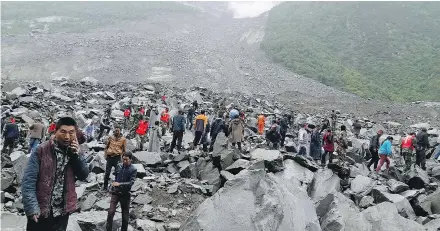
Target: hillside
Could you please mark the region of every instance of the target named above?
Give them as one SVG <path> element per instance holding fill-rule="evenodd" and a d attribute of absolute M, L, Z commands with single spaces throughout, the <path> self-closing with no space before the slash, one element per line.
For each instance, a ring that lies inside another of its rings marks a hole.
<path fill-rule="evenodd" d="M 435 101 L 440 98 L 440 56 L 440 3 L 434 2 L 290 2 L 278 5 L 270 11 L 265 34 L 261 47 L 273 60 L 282 64 L 296 73 L 313 78 L 327 85 L 333 86 L 366 97 L 379 98 L 400 101 L 431 100 Z"/>

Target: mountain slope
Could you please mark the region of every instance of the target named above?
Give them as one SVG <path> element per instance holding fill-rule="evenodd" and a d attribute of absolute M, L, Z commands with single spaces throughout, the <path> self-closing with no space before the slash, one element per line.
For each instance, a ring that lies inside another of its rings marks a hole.
<path fill-rule="evenodd" d="M 278 5 L 271 10 L 268 19 L 265 36 L 261 46 L 272 59 L 282 64 L 295 72 L 318 80 L 325 84 L 338 87 L 365 97 L 385 98 L 400 101 L 429 100 L 438 100 L 440 96 L 440 55 L 440 3 L 434 2 L 291 2 Z"/>

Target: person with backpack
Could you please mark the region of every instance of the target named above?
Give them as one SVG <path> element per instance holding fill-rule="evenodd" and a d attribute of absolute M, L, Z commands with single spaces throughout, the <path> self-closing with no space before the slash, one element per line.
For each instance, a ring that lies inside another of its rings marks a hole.
<path fill-rule="evenodd" d="M 404 158 L 405 162 L 405 171 L 410 169 L 412 160 L 412 157 L 414 153 L 415 148 L 417 144 L 416 135 L 413 131 L 412 133 L 411 133 L 402 139 L 400 141 L 400 155 Z"/>
<path fill-rule="evenodd" d="M 4 139 L 4 145 L 3 143 L 2 153 L 6 153 L 9 155 L 12 153 L 15 143 L 19 138 L 20 132 L 17 124 L 15 124 L 15 121 L 13 117 L 11 116 L 9 119 L 9 123 L 6 124 L 2 135 Z"/>
<path fill-rule="evenodd" d="M 372 137 L 370 141 L 370 145 L 369 150 L 371 155 L 371 159 L 367 167 L 371 172 L 370 167 L 370 166 L 374 164 L 374 169 L 376 169 L 378 164 L 379 158 L 378 151 L 380 147 L 380 143 L 379 140 L 380 138 L 383 134 L 383 130 L 379 130 L 376 135 Z"/>
<path fill-rule="evenodd" d="M 170 149 L 171 150 L 168 151 L 172 153 L 174 148 L 176 145 L 176 140 L 177 142 L 177 147 L 178 151 L 181 149 L 182 141 L 185 130 L 185 123 L 186 121 L 182 110 L 179 110 L 177 115 L 174 116 L 172 120 L 172 126 L 171 124 L 173 136 Z"/>
<path fill-rule="evenodd" d="M 388 171 L 390 166 L 390 162 L 389 158 L 392 154 L 392 145 L 393 137 L 389 136 L 387 138 L 382 144 L 379 149 L 378 153 L 380 157 L 380 160 L 378 165 L 376 169 L 376 172 L 378 172 L 382 169 L 381 168 L 385 161 L 386 163 L 386 167 Z"/>
<path fill-rule="evenodd" d="M 278 149 L 278 143 L 280 142 L 281 136 L 279 126 L 276 121 L 277 120 L 273 120 L 272 123 L 271 127 L 269 129 L 266 133 L 266 139 L 273 144 L 273 148 L 276 149 Z"/>
<path fill-rule="evenodd" d="M 321 157 L 321 165 L 324 167 L 326 163 L 327 154 L 329 157 L 329 163 L 332 163 L 334 148 L 334 137 L 331 128 L 327 128 L 327 130 L 323 137 L 323 141 L 324 147 L 323 145 L 324 150 L 324 154 Z"/>
<path fill-rule="evenodd" d="M 423 170 L 426 170 L 426 151 L 430 146 L 427 130 L 426 128 L 422 128 L 421 132 L 419 132 L 416 136 L 417 141 L 416 152 L 416 165 L 420 166 Z"/>
<path fill-rule="evenodd" d="M 225 123 L 223 119 L 223 112 L 219 112 L 218 116 L 219 117 L 215 119 L 211 126 L 210 132 L 211 140 L 209 151 L 212 152 L 217 137 L 220 132 L 225 132 L 226 127 Z M 226 133 L 228 133 L 227 131 Z"/>

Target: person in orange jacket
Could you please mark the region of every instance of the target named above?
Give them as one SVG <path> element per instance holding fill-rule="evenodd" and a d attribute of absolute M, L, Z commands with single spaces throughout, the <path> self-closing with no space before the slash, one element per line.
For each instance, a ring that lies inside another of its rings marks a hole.
<path fill-rule="evenodd" d="M 257 121 L 258 131 L 259 135 L 263 135 L 265 124 L 265 117 L 262 112 L 261 114 L 260 112 L 260 116 L 259 114 Z"/>
<path fill-rule="evenodd" d="M 149 126 L 149 125 L 148 121 L 143 119 L 143 117 L 140 118 L 138 126 L 136 129 L 136 139 L 138 143 L 139 146 L 138 147 L 140 150 L 141 152 L 143 149 L 143 145 L 146 141 L 146 136 Z"/>
<path fill-rule="evenodd" d="M 162 136 L 165 136 L 166 131 L 169 127 L 170 117 L 169 110 L 167 107 L 161 114 L 160 120 L 162 125 Z"/>

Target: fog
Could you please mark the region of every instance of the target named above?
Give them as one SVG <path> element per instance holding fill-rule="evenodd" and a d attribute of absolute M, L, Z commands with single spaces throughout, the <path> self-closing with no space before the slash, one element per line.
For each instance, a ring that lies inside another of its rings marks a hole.
<path fill-rule="evenodd" d="M 266 2 L 260 1 L 261 2 L 255 1 L 252 1 L 248 2 L 229 2 L 228 5 L 229 9 L 233 11 L 234 13 L 234 17 L 237 18 L 257 17 L 263 13 L 268 11 L 272 8 L 282 2 L 277 1 L 264 1 Z"/>

